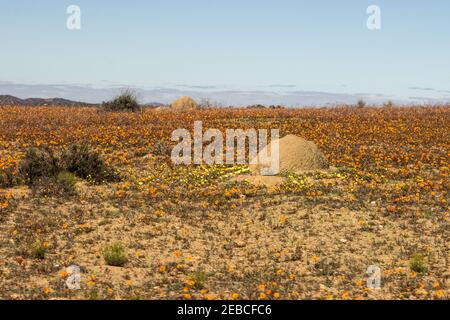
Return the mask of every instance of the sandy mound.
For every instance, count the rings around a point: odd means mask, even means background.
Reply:
[[[198,107],[198,105],[196,101],[190,97],[184,96],[172,102],[171,106],[171,110],[178,111],[187,111],[191,110],[199,108]]]
[[[315,170],[328,169],[329,167],[328,161],[324,155],[314,143],[294,135],[289,135],[279,139],[279,152],[280,150],[279,165],[280,173],[290,172],[299,173],[310,170]],[[261,169],[267,166],[260,163],[257,165],[250,165],[251,171],[256,174],[261,174]],[[260,152],[266,152],[266,148],[269,148],[270,152],[272,143]]]

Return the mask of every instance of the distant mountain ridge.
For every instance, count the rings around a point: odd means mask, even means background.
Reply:
[[[49,99],[41,98],[33,98],[21,99],[17,97],[10,95],[0,95],[0,106],[4,105],[23,106],[97,106],[100,104],[89,103],[77,101],[70,100],[61,98],[47,98]],[[140,106],[144,107],[155,108],[165,106],[164,104],[157,102],[153,102],[149,103],[145,103]]]
[[[8,105],[31,106],[45,106],[49,105],[58,106],[91,106],[95,104],[92,104],[76,101],[69,100],[61,98],[47,98],[49,99],[41,98],[35,98],[21,99],[17,97],[9,95],[0,95],[0,105]]]

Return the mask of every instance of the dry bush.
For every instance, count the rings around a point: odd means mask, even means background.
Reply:
[[[11,188],[18,184],[18,177],[15,175],[14,174],[12,169],[11,168],[8,168],[0,170],[0,188]]]
[[[114,171],[113,168],[107,165],[98,153],[90,150],[88,144],[76,144],[70,146],[67,150],[62,153],[61,160],[65,169],[66,170],[74,174],[78,177],[94,183],[100,183],[112,181],[117,181],[119,177]]]
[[[25,155],[19,165],[19,173],[24,180],[26,184],[31,186],[38,180],[43,177],[47,177],[47,178],[56,176],[59,171],[59,165],[57,157],[54,154],[49,148],[31,148],[27,150]]]
[[[140,110],[141,108],[138,102],[137,98],[136,93],[131,90],[125,90],[118,96],[111,101],[103,102],[102,105],[102,109],[106,111],[117,112],[125,111],[130,112],[135,112]]]
[[[76,177],[72,173],[65,171],[61,171],[57,176],[53,177],[42,177],[36,180],[32,186],[32,191],[33,195],[38,196],[48,197],[57,196],[61,197],[70,196],[76,195],[76,190],[75,186],[76,182]]]
[[[362,99],[358,100],[356,107],[357,106],[359,108],[363,108],[367,106],[367,103]]]

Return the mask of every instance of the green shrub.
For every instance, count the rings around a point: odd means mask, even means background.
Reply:
[[[192,283],[192,287],[195,289],[199,290],[204,288],[205,286],[206,279],[206,275],[204,272],[200,271],[196,271],[191,274],[190,273],[189,279]]]
[[[76,190],[75,186],[76,182],[76,178],[73,174],[69,172],[64,171],[59,173],[56,177],[42,177],[36,180],[32,186],[31,185],[33,195],[37,195],[46,197],[59,196],[71,196],[76,194]]]
[[[424,273],[426,272],[428,268],[427,268],[424,255],[419,253],[416,253],[410,261],[410,267],[412,271],[419,273]]]
[[[42,241],[38,240],[36,240],[31,246],[31,256],[36,259],[41,259],[42,261],[45,257],[46,251],[47,251],[47,247]]]
[[[56,176],[59,171],[59,165],[58,160],[50,149],[46,148],[31,148],[27,150],[25,155],[19,165],[19,173],[24,180],[26,184],[31,186],[39,179],[43,177],[47,177],[48,178]]]
[[[66,171],[63,171],[58,174],[56,181],[60,187],[60,188],[64,193],[69,194],[73,194],[75,191],[76,178],[75,175],[70,172]]]
[[[116,243],[109,246],[106,246],[103,250],[103,257],[106,263],[110,266],[115,266],[120,267],[124,266],[127,263],[128,259],[127,260],[125,249],[122,244],[118,243]]]
[[[118,177],[114,170],[105,163],[98,153],[91,151],[86,143],[80,145],[72,145],[62,154],[61,159],[65,170],[74,174],[78,177],[96,183],[102,183],[108,181],[114,181],[118,180]]]
[[[121,94],[111,101],[103,102],[102,105],[102,109],[106,111],[116,112],[121,111],[135,112],[140,110],[140,106],[137,100],[137,97],[134,91],[128,90],[124,90]]]

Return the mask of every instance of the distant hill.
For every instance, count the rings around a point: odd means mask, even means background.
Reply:
[[[156,102],[150,102],[152,103],[147,103],[141,104],[142,107],[147,108],[154,108],[165,107],[166,105],[162,103]]]
[[[65,99],[61,98],[51,98],[47,99],[41,98],[35,98],[21,99],[17,97],[10,95],[0,95],[0,105],[30,106],[45,106],[49,105],[56,106],[97,106],[100,104],[93,104]],[[164,104],[156,102],[149,103],[145,103],[140,106],[147,108],[156,108],[165,106]]]
[[[0,105],[11,105],[34,106],[45,106],[49,105],[64,106],[91,106],[94,104],[89,104],[87,103],[69,100],[61,98],[51,98],[47,99],[41,98],[34,98],[22,99],[9,95],[0,95]]]

